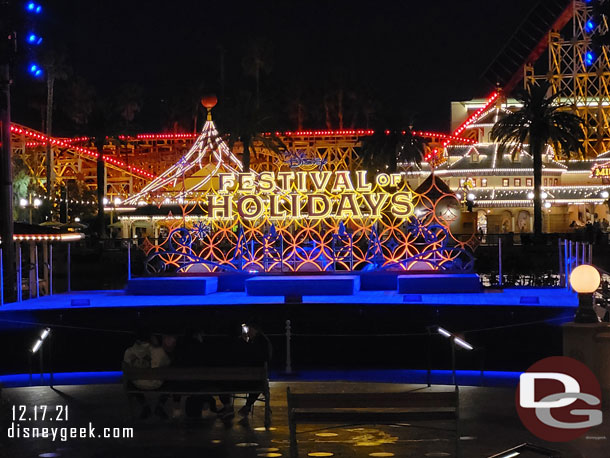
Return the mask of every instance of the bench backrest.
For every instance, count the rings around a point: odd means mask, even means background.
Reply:
[[[182,368],[169,366],[156,368],[144,369],[131,367],[123,362],[123,374],[124,380],[151,380],[174,381],[239,381],[262,382],[266,383],[268,379],[267,365],[256,367],[194,367]]]
[[[453,391],[439,392],[421,391],[373,393],[312,393],[294,394],[288,387],[287,392],[288,409],[354,409],[380,409],[421,408],[440,409],[453,408],[457,410],[459,406],[459,392],[457,388]]]

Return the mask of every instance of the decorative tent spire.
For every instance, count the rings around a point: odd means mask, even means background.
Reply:
[[[191,193],[204,190],[211,185],[211,179],[221,171],[238,173],[243,170],[242,162],[234,155],[220,135],[211,117],[211,110],[217,103],[217,98],[214,94],[201,98],[201,103],[207,110],[207,120],[202,128],[202,132],[188,152],[173,165],[146,186],[138,193],[126,199],[124,203],[131,205],[150,201],[152,196],[159,193],[168,192],[179,198],[187,198]]]

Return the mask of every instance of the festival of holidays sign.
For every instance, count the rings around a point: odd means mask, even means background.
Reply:
[[[202,205],[209,218],[220,219],[230,219],[237,215],[244,220],[254,220],[265,217],[270,220],[334,218],[338,219],[357,218],[369,218],[378,219],[384,214],[389,213],[398,218],[409,218],[414,211],[412,194],[399,173],[394,174],[380,173],[372,181],[367,176],[367,172],[360,170],[351,175],[349,171],[293,171],[250,173],[218,173],[218,192],[208,194]]]

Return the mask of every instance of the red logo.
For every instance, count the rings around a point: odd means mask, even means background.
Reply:
[[[549,357],[535,363],[524,373],[520,376],[520,382],[516,394],[516,405],[519,416],[524,425],[531,433],[544,440],[554,442],[566,442],[582,436],[590,427],[602,424],[601,397],[600,384],[590,369],[582,363],[569,357]]]

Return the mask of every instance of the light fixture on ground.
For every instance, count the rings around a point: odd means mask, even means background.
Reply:
[[[456,346],[466,350],[470,351],[474,349],[474,347],[468,343],[468,342],[447,330],[439,326],[437,328],[437,332],[444,337],[449,338],[451,343],[452,357],[452,372],[453,384],[457,387],[456,369],[455,356],[455,352]]]
[[[51,331],[51,329],[47,327],[43,329],[39,337],[35,342],[31,350],[31,353],[34,354],[39,350],[43,343],[49,335]]]
[[[599,272],[594,266],[583,264],[575,268],[569,276],[570,286],[578,293],[579,305],[574,320],[575,323],[595,323],[599,322],[599,318],[593,308],[593,295],[600,285],[601,279]]]

